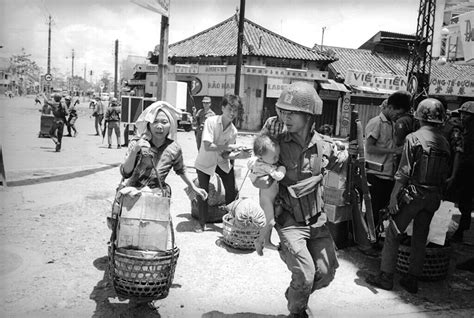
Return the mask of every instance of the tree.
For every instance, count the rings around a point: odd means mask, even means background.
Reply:
[[[101,81],[104,85],[103,91],[106,92],[108,92],[110,90],[111,86],[111,73],[107,71],[103,71],[101,79]]]
[[[22,94],[27,93],[28,89],[34,88],[35,82],[39,82],[41,72],[40,68],[35,61],[31,60],[31,54],[27,54],[23,47],[20,54],[16,55],[12,55],[10,58],[10,66],[9,70],[16,79],[16,84],[19,90],[19,93]]]

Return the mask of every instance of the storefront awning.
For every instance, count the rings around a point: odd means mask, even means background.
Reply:
[[[344,84],[335,82],[334,80],[329,79],[325,81],[319,81],[319,83],[322,89],[327,90],[338,91],[346,93],[350,92],[346,87]]]
[[[390,95],[396,91],[392,90],[389,90],[375,87],[361,86],[352,85],[352,88],[357,91],[365,92],[369,93],[376,94]]]

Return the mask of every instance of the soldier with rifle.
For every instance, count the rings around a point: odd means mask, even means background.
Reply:
[[[433,215],[439,207],[442,195],[442,189],[450,173],[449,161],[450,157],[450,145],[439,128],[444,124],[446,112],[440,101],[430,98],[420,101],[414,117],[420,121],[420,129],[408,135],[403,148],[400,164],[395,175],[395,185],[391,193],[388,209],[392,220],[385,231],[386,235],[382,252],[382,257],[379,275],[370,275],[366,278],[366,282],[379,288],[389,290],[393,289],[393,281],[399,246],[399,234],[404,232],[410,222],[414,221],[413,232],[411,243],[408,274],[404,275],[400,281],[400,285],[410,293],[416,293],[418,289],[418,277],[421,276],[426,252],[425,248],[430,225]]]
[[[59,153],[61,149],[64,125],[67,121],[66,117],[67,111],[65,106],[61,102],[61,96],[58,94],[53,94],[53,102],[45,101],[51,108],[54,117],[52,126],[50,132],[50,136],[56,145],[55,151]]]

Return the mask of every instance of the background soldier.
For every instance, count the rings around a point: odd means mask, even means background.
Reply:
[[[117,98],[112,98],[110,104],[106,112],[105,116],[105,120],[107,125],[108,139],[108,148],[112,148],[112,132],[115,131],[117,142],[117,149],[121,149],[120,130],[120,116],[121,110],[118,104]]]
[[[72,99],[70,95],[69,95],[65,97],[66,108],[68,113],[69,113],[69,116],[66,123],[68,133],[69,134],[65,136],[72,137],[72,136],[76,137],[77,133],[77,130],[75,126],[75,123],[78,117],[76,106],[77,103],[72,104]],[[71,128],[74,132],[74,135],[71,134]]]
[[[195,132],[196,142],[198,150],[200,149],[204,124],[205,120],[210,117],[216,115],[213,110],[210,109],[211,105],[211,99],[209,96],[205,96],[202,101],[203,107],[203,108],[198,110],[194,118],[195,122],[196,129]]]
[[[55,150],[58,152],[61,150],[62,139],[63,135],[64,125],[66,121],[66,116],[67,112],[65,106],[61,102],[61,97],[58,93],[53,96],[53,102],[48,102],[51,107],[52,111],[54,117],[52,126],[50,131],[50,135],[51,139],[55,142],[56,146]]]
[[[421,127],[415,132],[408,135],[402,152],[401,162],[395,176],[396,181],[390,198],[389,211],[392,216],[390,223],[386,231],[386,236],[382,252],[381,271],[378,275],[369,275],[366,280],[370,284],[383,289],[389,290],[393,289],[393,277],[396,264],[399,245],[399,234],[404,232],[410,222],[414,220],[408,273],[400,281],[400,285],[411,293],[415,293],[419,290],[417,277],[421,277],[425,255],[425,247],[431,220],[441,201],[442,188],[450,172],[449,162],[450,154],[450,147],[448,142],[441,132],[440,127],[445,121],[445,110],[442,104],[438,100],[430,98],[422,101],[418,106],[415,116],[420,122]]]

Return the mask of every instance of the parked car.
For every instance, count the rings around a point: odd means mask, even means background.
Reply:
[[[192,130],[192,126],[193,118],[191,114],[191,113],[181,110],[182,114],[181,115],[178,119],[178,128],[181,128],[188,132]]]

